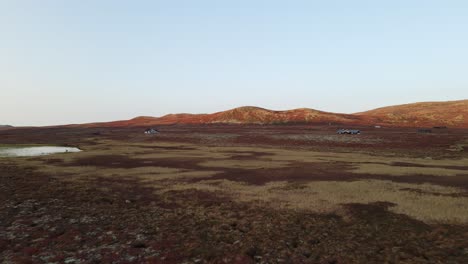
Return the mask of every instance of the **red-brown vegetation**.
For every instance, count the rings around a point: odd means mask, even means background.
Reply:
[[[435,126],[444,127],[444,126],[462,128],[468,128],[468,100],[460,100],[462,101],[438,102],[430,102],[409,104],[386,107],[354,114],[346,114],[326,112],[305,108],[281,111],[277,111],[251,106],[247,106],[210,114],[171,114],[160,117],[152,117],[144,116],[138,117],[128,120],[117,121],[104,123],[96,123],[79,125],[85,127],[108,127],[141,126],[180,124],[213,124],[217,123],[230,124],[295,124],[299,123],[322,124],[362,125],[371,126],[376,125],[396,127],[431,127]]]

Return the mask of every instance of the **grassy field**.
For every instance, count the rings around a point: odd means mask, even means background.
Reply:
[[[362,135],[334,135],[330,128],[290,127],[262,127],[214,126],[210,127],[167,127],[157,136],[144,135],[137,129],[101,129],[99,137],[91,130],[81,129],[43,130],[40,140],[24,131],[5,131],[2,144],[34,143],[79,146],[82,152],[50,155],[38,157],[0,158],[3,197],[0,239],[1,258],[14,264],[16,260],[43,261],[48,251],[51,255],[47,261],[86,262],[92,258],[105,263],[109,258],[118,263],[134,262],[163,263],[198,262],[333,263],[427,263],[461,263],[468,258],[468,159],[465,149],[468,136],[464,130],[448,130],[444,134],[420,135],[408,129],[372,130]],[[72,225],[70,218],[80,223],[73,234],[83,239],[75,242],[67,231]],[[79,255],[72,252],[73,247],[90,247]],[[60,235],[50,237],[51,229],[65,229]],[[40,221],[35,226],[23,227],[23,222]],[[68,248],[62,256],[51,252],[64,249]],[[27,237],[36,236],[38,243],[30,242]],[[91,245],[100,242],[100,246],[94,251]],[[53,218],[58,211],[61,218]],[[12,241],[19,245],[12,248]],[[25,255],[24,250],[34,251]]]

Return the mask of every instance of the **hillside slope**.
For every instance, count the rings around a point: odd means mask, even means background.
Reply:
[[[218,123],[233,124],[276,124],[299,123],[330,123],[348,125],[378,125],[400,127],[423,127],[440,126],[468,128],[468,100],[459,100],[461,101],[437,102],[428,102],[408,104],[385,107],[363,112],[352,114],[344,114],[327,112],[305,108],[281,111],[277,111],[251,106],[245,106],[211,114],[171,114],[160,117],[141,116],[128,120],[124,120],[111,122],[76,125],[73,126],[92,127],[111,127],[134,126],[146,126],[180,124],[214,124]]]
[[[439,126],[462,127],[468,127],[468,100],[460,100],[458,101],[436,102],[424,102],[384,107],[368,111],[354,114],[375,123],[392,126]]]
[[[170,114],[157,118],[144,116],[126,120],[78,125],[76,126],[95,127],[147,126],[156,125],[185,124],[215,124],[219,123],[230,124],[273,124],[296,123],[322,123],[326,122],[343,123],[362,123],[361,118],[353,115],[330,113],[306,108],[282,111],[277,111],[251,106],[245,106],[211,114]]]
[[[275,111],[258,107],[247,106],[216,113],[207,116],[206,121],[209,123],[229,123],[242,124],[246,123],[251,124],[268,124],[291,123],[305,123],[310,122],[314,123],[321,122],[340,122],[347,123],[356,121],[356,117],[351,115],[331,113],[305,108],[282,111]]]

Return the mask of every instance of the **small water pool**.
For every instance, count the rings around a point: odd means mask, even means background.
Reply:
[[[73,147],[51,146],[35,146],[29,147],[14,146],[10,147],[0,147],[0,157],[12,157],[35,156],[39,156],[60,153],[77,152],[81,151],[80,149]]]

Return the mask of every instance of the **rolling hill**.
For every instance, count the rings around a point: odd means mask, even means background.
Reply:
[[[413,127],[420,126],[439,126],[462,127],[468,128],[468,100],[458,100],[460,101],[436,102],[425,102],[383,107],[368,111],[354,114],[356,115],[373,121],[380,124],[390,126],[409,126]]]
[[[219,123],[228,124],[277,124],[300,123],[328,123],[352,125],[377,125],[399,127],[404,127],[443,126],[468,128],[468,100],[462,100],[458,101],[438,102],[427,102],[390,106],[353,114],[346,114],[326,112],[307,108],[303,108],[283,111],[277,111],[251,106],[246,106],[209,114],[171,114],[160,117],[141,116],[129,120],[125,120],[110,122],[76,125],[74,126],[94,127],[148,126],[178,124],[215,124]]]

